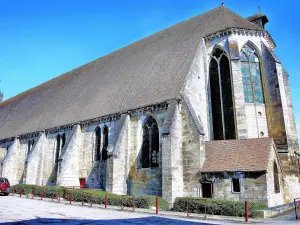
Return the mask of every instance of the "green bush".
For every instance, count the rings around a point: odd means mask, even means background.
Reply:
[[[130,196],[124,196],[112,194],[101,190],[93,190],[71,189],[67,189],[65,199],[69,201],[70,199],[70,193],[72,190],[72,200],[76,202],[82,202],[82,199],[85,203],[89,203],[92,195],[92,202],[95,204],[104,204],[105,195],[107,195],[109,205],[131,207],[135,206],[137,208],[150,208],[155,207],[156,203],[156,196],[140,196],[136,197]],[[45,198],[51,198],[53,193],[62,197],[64,193],[64,188],[58,187],[43,186],[43,187],[32,185],[19,184],[12,187],[15,193],[19,194],[19,190],[22,189],[23,195],[32,194],[33,187],[35,190],[34,195],[40,197],[42,188],[43,189]],[[169,203],[163,198],[159,197],[159,210],[169,210]]]
[[[98,204],[104,204],[105,199],[105,195],[107,195],[109,205],[118,206],[132,207],[135,205],[136,208],[148,208],[155,207],[156,203],[156,196],[140,196],[136,197],[130,196],[124,196],[112,194],[101,190],[85,190],[75,189],[71,190],[67,190],[66,197],[68,201],[70,197],[70,193],[72,190],[73,201],[81,202],[83,197],[85,203],[90,201],[90,197],[92,194],[93,203]],[[162,210],[168,210],[169,208],[169,203],[164,199],[160,197],[159,198],[159,209]]]
[[[243,217],[245,214],[245,202],[241,202],[224,200],[211,199],[195,198],[188,197],[184,198],[176,198],[175,202],[173,206],[173,211],[186,212],[187,210],[187,202],[190,213],[205,213],[205,206],[206,208],[206,213],[216,215],[232,216],[236,216]],[[267,208],[266,204],[258,202],[249,202],[249,217],[258,217],[262,214],[256,210],[261,210]]]
[[[17,184],[19,185],[14,185],[11,189],[15,191],[13,192],[18,194],[20,193],[20,189],[22,189],[22,194],[25,195],[32,194],[33,192],[35,196],[36,196],[40,197],[41,195],[42,189],[43,191],[43,197],[47,198],[51,198],[53,193],[54,194],[57,196],[63,196],[63,193],[64,189],[59,187],[43,186],[30,185],[22,184]],[[34,192],[33,191],[34,188]]]

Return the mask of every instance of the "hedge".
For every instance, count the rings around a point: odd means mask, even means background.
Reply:
[[[188,197],[181,198],[176,198],[173,207],[173,211],[183,212],[187,212],[187,202],[190,213],[205,213],[205,204],[206,206],[206,213],[216,215],[233,216],[237,216],[241,217],[245,216],[245,202],[232,201],[226,200],[208,199]],[[267,206],[265,203],[255,202],[249,202],[249,217],[262,217],[262,212],[256,210],[261,210],[267,208]]]
[[[90,197],[92,194],[92,200],[94,204],[104,204],[105,194],[108,198],[108,205],[119,206],[132,207],[135,205],[136,208],[150,208],[155,207],[156,200],[156,196],[140,196],[136,197],[130,196],[124,196],[112,194],[101,190],[92,190],[72,189],[67,189],[66,194],[66,200],[70,200],[70,193],[72,190],[72,197],[73,201],[78,202],[82,202],[82,194],[85,202],[90,202]],[[44,192],[44,197],[51,199],[52,193],[57,194],[62,197],[63,197],[64,188],[60,187],[53,187],[47,186],[39,187],[41,186],[31,185],[19,184],[12,187],[15,193],[19,194],[19,190],[22,189],[23,195],[27,195],[32,193],[32,188],[35,187],[35,196],[40,196],[41,192],[42,188]],[[169,203],[163,198],[159,197],[159,210],[169,210]]]
[[[47,198],[51,198],[52,197],[52,193],[58,195],[62,197],[63,195],[64,189],[59,187],[43,186],[44,187],[33,185],[20,184],[12,186],[12,190],[14,190],[14,193],[20,194],[20,189],[22,189],[22,194],[25,195],[32,194],[33,187],[34,189],[35,187],[34,195],[36,196],[40,196],[41,194],[41,192],[42,188],[44,193],[43,197]]]

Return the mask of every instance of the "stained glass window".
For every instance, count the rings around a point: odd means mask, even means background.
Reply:
[[[256,103],[263,104],[264,100],[261,73],[259,59],[254,49],[249,46],[250,45],[245,45],[242,49],[240,60],[241,62],[241,68],[243,83],[245,102],[250,103]]]

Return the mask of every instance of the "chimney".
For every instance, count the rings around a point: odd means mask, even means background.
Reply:
[[[3,94],[0,90],[0,103],[2,103],[3,99]]]
[[[261,27],[261,28],[265,28],[265,24],[268,22],[269,22],[267,17],[265,16],[267,15],[265,15],[260,12],[256,14],[247,18],[249,21]]]

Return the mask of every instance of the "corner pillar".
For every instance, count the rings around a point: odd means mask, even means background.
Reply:
[[[169,105],[169,118],[167,119],[171,120],[171,123],[166,122],[169,124],[169,129],[165,129],[163,134],[162,149],[162,196],[170,202],[174,202],[177,197],[183,197],[183,174],[182,143],[182,130],[181,115],[179,111],[179,105],[176,101],[175,103]]]

